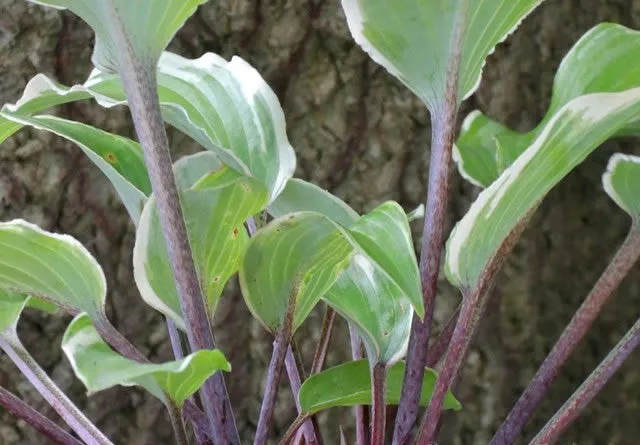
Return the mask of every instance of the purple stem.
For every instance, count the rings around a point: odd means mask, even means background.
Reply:
[[[371,373],[372,391],[372,416],[371,439],[371,445],[384,445],[385,441],[386,402],[386,379],[387,369],[385,364],[377,363],[372,369]]]
[[[41,395],[87,445],[113,445],[111,441],[91,422],[51,379],[21,344],[15,332],[5,331],[0,337],[0,346],[23,374]]]
[[[53,442],[62,445],[83,445],[81,442],[65,431],[52,421],[26,403],[4,388],[0,387],[0,406],[4,407],[11,414],[29,424]]]
[[[174,321],[167,317],[166,318],[166,324],[172,349],[175,359],[179,360],[184,358],[185,354],[183,348],[182,340],[178,329]]]
[[[325,309],[325,312],[321,329],[319,341],[314,354],[310,375],[318,374],[323,368],[326,358],[329,344],[331,339],[336,313],[334,309],[327,305]]]
[[[406,444],[410,439],[411,430],[416,420],[427,358],[429,338],[432,325],[440,263],[440,259],[444,241],[444,224],[449,193],[449,176],[453,144],[455,135],[455,122],[458,109],[458,85],[460,56],[463,27],[458,22],[452,44],[452,54],[449,62],[447,83],[442,105],[431,110],[432,126],[432,141],[425,219],[420,260],[420,272],[425,315],[422,321],[414,314],[401,396],[396,417],[393,439],[393,444]]]
[[[310,415],[307,413],[298,416],[294,421],[289,428],[285,433],[280,443],[282,445],[287,445],[291,443],[300,427],[308,420]]]
[[[320,335],[319,341],[315,350],[310,375],[318,374],[322,369],[325,362],[329,344],[331,339],[332,332],[335,319],[336,313],[328,304],[325,309]],[[315,415],[311,415],[310,422],[318,433],[317,441],[322,442],[317,425],[317,419]],[[300,445],[302,442],[302,436],[304,432],[304,428],[298,432],[293,443],[296,445]]]
[[[445,353],[449,345],[459,316],[460,306],[458,306],[444,327],[431,347],[427,359],[426,367],[432,368],[438,363]]]
[[[180,301],[181,311],[186,321],[187,334],[192,351],[203,349],[212,350],[216,347],[206,305],[197,275],[178,192],[173,172],[170,152],[157,94],[156,61],[139,57],[123,33],[116,33],[116,44],[120,60],[120,75],[126,94],[138,138],[142,147],[151,183]],[[239,445],[240,442],[222,372],[217,372],[201,386],[203,407],[211,425],[214,442],[235,445]],[[119,24],[115,10],[113,14],[114,23]]]
[[[528,421],[547,393],[552,383],[558,375],[563,365],[586,334],[608,300],[640,256],[640,228],[634,227],[629,234],[572,319],[507,417],[492,439],[490,445],[506,445],[514,442]]]
[[[302,413],[301,407],[298,396],[302,383],[301,372],[291,346],[288,347],[285,359],[285,366],[287,373],[292,393],[294,397],[298,414]],[[300,430],[303,435],[307,445],[317,445],[318,443],[312,422],[308,419],[303,425]]]
[[[474,324],[474,314],[480,298],[480,291],[474,291],[464,297],[456,326],[433,392],[432,397],[422,421],[415,444],[420,445],[427,445],[435,442],[441,409],[446,393],[462,364],[464,357],[472,338],[471,332]]]
[[[268,370],[263,398],[259,418],[254,445],[266,445],[268,441],[270,425],[275,407],[276,398],[280,379],[282,372],[290,338],[290,328],[291,324],[289,322],[289,328],[284,328],[279,331],[273,344],[273,350],[271,359]]]
[[[355,405],[353,409],[356,423],[356,445],[368,445],[368,427],[366,417],[365,407],[362,405]],[[352,356],[353,360],[358,360],[364,358],[361,342],[360,338],[356,330],[350,322],[349,324],[349,328]]]
[[[530,445],[541,444],[549,445],[554,443],[569,425],[575,420],[621,366],[628,357],[640,344],[640,318],[615,347],[577,390],[530,443]]]

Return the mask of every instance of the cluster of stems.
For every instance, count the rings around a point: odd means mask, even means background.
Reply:
[[[449,189],[449,178],[458,107],[458,78],[464,27],[458,24],[452,44],[446,89],[441,101],[432,107],[432,142],[423,240],[419,267],[425,311],[424,320],[414,317],[401,396],[393,431],[393,444],[431,444],[437,441],[445,396],[458,379],[491,290],[493,279],[505,257],[519,237],[528,217],[512,231],[473,289],[462,289],[462,303],[430,350],[429,343],[436,298]],[[183,358],[186,352],[216,348],[212,327],[196,271],[175,179],[157,92],[155,62],[138,58],[122,34],[116,42],[120,60],[120,76],[126,93],[139,141],[143,149],[187,329],[188,344],[186,348],[173,322],[166,320],[175,358]],[[635,222],[628,236],[567,327],[491,441],[491,445],[509,445],[515,442],[534,411],[538,407],[569,356],[583,338],[609,298],[640,255],[640,226]],[[297,396],[306,374],[291,343],[295,290],[294,285],[285,319],[275,338],[255,440],[256,445],[267,444],[281,374],[285,369],[300,414],[283,437],[283,443],[323,444],[314,416],[302,412]],[[198,395],[201,410],[194,397],[181,408],[169,403],[167,407],[178,445],[188,444],[183,414],[189,419],[199,444],[241,444],[222,373],[217,372],[204,383]],[[87,444],[111,445],[110,441],[68,399],[24,349],[14,333],[6,332],[0,335],[0,346],[76,434]],[[532,443],[553,443],[640,344],[640,319],[567,402],[533,439]],[[371,367],[372,407],[370,413],[362,406],[354,407],[357,445],[384,445],[386,438],[386,364],[378,363]],[[79,441],[6,390],[0,387],[0,405],[31,424],[57,444],[76,445]],[[105,319],[96,322],[96,328],[111,345],[126,357],[142,362],[148,360]],[[416,431],[419,399],[426,366],[433,366],[444,356],[430,402]],[[323,367],[336,314],[328,306],[310,374],[318,373]],[[350,326],[352,356],[355,360],[363,357],[362,343]],[[251,236],[256,231],[253,219],[246,222]]]

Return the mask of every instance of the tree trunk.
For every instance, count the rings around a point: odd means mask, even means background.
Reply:
[[[205,4],[176,38],[169,49],[191,58],[210,50],[228,58],[237,53],[258,69],[277,93],[285,109],[290,139],[298,154],[298,176],[309,179],[336,193],[361,212],[387,199],[397,200],[408,210],[424,201],[430,129],[426,110],[412,94],[367,57],[351,40],[338,0],[221,0]],[[486,444],[620,243],[630,222],[603,192],[600,179],[612,152],[640,153],[636,139],[619,139],[605,144],[548,196],[505,266],[457,392],[465,407],[459,414],[446,414],[442,444]],[[162,318],[142,302],[133,283],[131,257],[134,229],[108,182],[75,146],[43,132],[23,130],[0,147],[0,221],[21,217],[47,229],[75,236],[96,255],[109,280],[109,315],[118,328],[154,360],[170,359],[170,346]],[[561,58],[584,32],[601,21],[613,21],[632,27],[640,27],[640,2],[625,0],[548,0],[489,58],[480,90],[465,104],[461,117],[476,107],[515,128],[526,130],[538,123],[548,106],[553,78]],[[3,0],[0,10],[0,104],[16,101],[29,78],[42,71],[65,84],[81,83],[89,73],[93,33],[78,17],[18,0]],[[21,324],[20,337],[56,381],[117,444],[170,443],[171,429],[161,405],[143,391],[121,388],[105,391],[88,398],[59,349],[61,336],[70,317],[26,311]],[[218,310],[216,337],[234,366],[227,378],[243,441],[249,444],[255,430],[271,340],[250,317],[233,284]],[[529,438],[572,392],[637,318],[640,272],[637,266],[599,319],[587,341],[576,352],[526,432]],[[634,444],[640,436],[639,410],[640,386],[640,357],[636,354],[563,438],[561,443],[598,444]],[[57,114],[132,137],[133,133],[126,109],[105,110],[89,102],[59,107]],[[5,356],[0,361],[0,383],[57,420],[54,413],[25,381]],[[0,416],[0,443],[7,445],[45,443],[38,433],[2,412]],[[450,226],[462,216],[478,192],[456,174],[452,177],[454,198],[450,206]],[[350,412],[337,410],[323,417],[326,444],[339,443],[339,423],[352,435]],[[294,418],[292,398],[283,385],[275,415],[274,442]],[[323,316],[315,311],[298,341],[309,365]],[[445,322],[460,297],[442,277],[436,322]],[[348,358],[347,326],[340,322],[327,363],[338,364]],[[168,132],[175,155],[196,151],[197,145],[173,129]]]

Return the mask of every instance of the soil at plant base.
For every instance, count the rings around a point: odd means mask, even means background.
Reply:
[[[430,128],[426,110],[407,90],[367,58],[351,41],[338,1],[274,0],[222,0],[205,4],[174,41],[170,49],[192,58],[206,51],[242,56],[262,72],[284,105],[290,138],[298,154],[298,175],[323,185],[362,212],[387,199],[396,199],[409,210],[424,200]],[[447,416],[442,444],[478,444],[487,442],[621,241],[628,226],[628,220],[605,195],[599,181],[609,156],[616,151],[639,154],[637,139],[621,139],[605,144],[553,192],[541,207],[501,275],[488,316],[471,353],[458,394],[466,407],[460,414]],[[109,184],[76,147],[46,133],[23,130],[0,148],[0,221],[21,217],[49,229],[75,235],[97,256],[109,279],[109,315],[120,330],[154,360],[170,358],[170,349],[162,318],[141,303],[132,279],[130,255],[135,232]],[[520,131],[534,127],[549,104],[553,76],[563,55],[586,30],[604,20],[640,28],[640,2],[624,0],[547,0],[489,59],[481,87],[465,106],[462,116],[476,107]],[[92,33],[77,17],[17,0],[3,0],[0,11],[0,103],[16,101],[28,79],[41,71],[67,84],[83,81],[90,69]],[[68,317],[26,312],[20,329],[21,337],[40,362],[117,444],[168,443],[172,432],[161,405],[140,390],[120,389],[105,391],[87,399],[58,348]],[[249,443],[255,429],[271,340],[250,317],[233,285],[216,319],[216,336],[235,367],[228,381],[244,443]],[[640,357],[634,356],[563,439],[563,443],[594,444],[634,444],[640,435],[640,376],[632,371],[640,366]],[[562,402],[633,322],[640,293],[640,270],[635,268],[566,368],[526,433],[530,436]],[[56,113],[128,136],[134,136],[125,109],[105,111],[88,102],[61,107]],[[56,416],[4,357],[0,362],[0,382],[47,414]],[[0,442],[7,445],[44,443],[38,433],[0,412]],[[478,191],[454,174],[449,225],[461,217]],[[322,315],[315,312],[297,342],[307,358],[313,353]],[[294,416],[289,392],[283,385],[273,434],[281,434]],[[439,324],[447,319],[459,299],[443,278],[437,316]],[[345,412],[319,418],[327,427],[326,444],[337,443],[339,422],[352,434]],[[168,130],[175,156],[197,150],[195,145],[175,130]],[[334,338],[345,346],[330,353],[329,362],[335,365],[348,357],[345,325],[340,324]]]

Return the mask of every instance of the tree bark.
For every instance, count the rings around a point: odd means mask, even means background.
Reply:
[[[425,200],[430,126],[426,110],[412,94],[367,57],[351,40],[338,0],[221,0],[205,4],[176,38],[169,49],[191,58],[210,50],[228,58],[237,53],[258,69],[276,92],[284,106],[289,137],[298,154],[298,175],[324,186],[362,212],[389,198],[397,200],[409,210]],[[465,410],[444,416],[442,444],[486,443],[536,370],[625,235],[629,220],[602,191],[600,178],[612,152],[640,153],[636,139],[619,139],[605,144],[554,190],[540,208],[499,277],[491,307],[475,341],[457,393]],[[43,132],[24,130],[0,146],[0,221],[20,217],[51,230],[73,234],[94,253],[105,270],[109,286],[109,315],[120,330],[154,360],[169,359],[171,350],[163,318],[143,304],[133,283],[131,258],[134,230],[108,182],[75,146]],[[548,106],[554,74],[564,54],[585,31],[601,21],[612,21],[640,29],[640,6],[627,0],[547,0],[488,60],[480,90],[463,105],[461,117],[476,107],[514,128],[526,130],[538,123]],[[16,101],[29,78],[42,71],[65,84],[81,83],[89,73],[93,34],[76,16],[19,0],[2,0],[0,7],[0,104]],[[51,375],[116,444],[170,443],[171,429],[160,404],[143,391],[120,388],[102,392],[87,399],[81,383],[75,379],[58,346],[69,317],[26,311],[20,329],[21,340]],[[216,340],[234,365],[228,384],[243,443],[250,443],[255,431],[271,339],[250,317],[233,284],[220,304],[215,325]],[[578,348],[525,433],[529,440],[633,323],[640,292],[640,271],[637,266],[610,302],[583,345]],[[640,356],[634,355],[563,438],[568,444],[632,444],[640,434],[637,412],[640,396],[640,375],[629,372],[640,367]],[[106,110],[89,102],[61,106],[55,113],[133,138],[134,133],[125,108]],[[45,413],[54,415],[43,400],[25,383],[5,356],[0,359],[0,383]],[[9,445],[43,443],[38,433],[2,412],[0,416],[0,443]],[[448,220],[449,227],[463,215],[478,191],[453,173]],[[460,298],[441,276],[434,333],[447,321]],[[308,367],[311,362],[323,313],[315,311],[297,339]],[[272,439],[283,433],[296,414],[288,389],[279,392]],[[335,410],[329,422],[323,415],[326,443],[339,443],[339,423],[354,441],[350,411]],[[327,367],[349,359],[346,324],[337,320]],[[197,145],[173,129],[168,131],[174,156],[197,150]],[[413,224],[419,246],[421,222]]]

